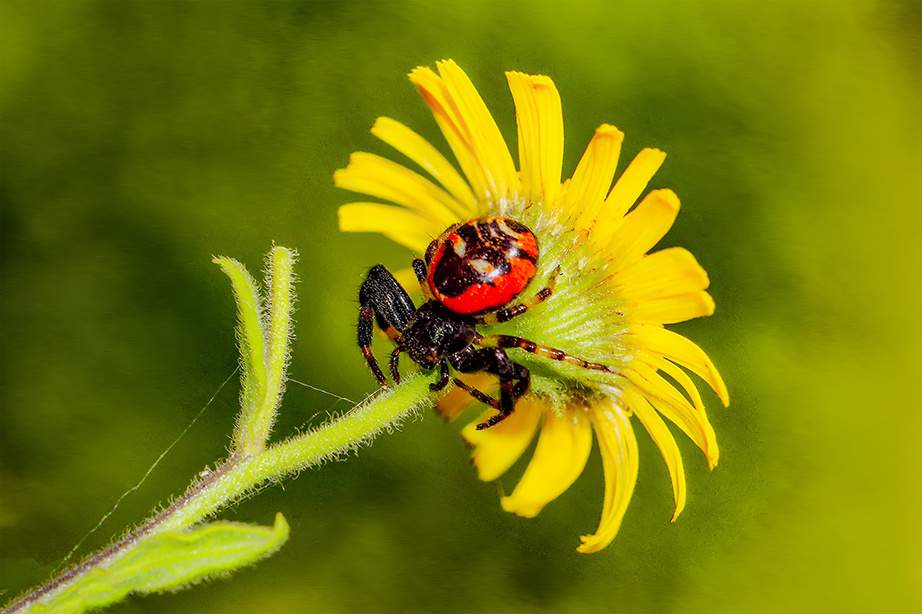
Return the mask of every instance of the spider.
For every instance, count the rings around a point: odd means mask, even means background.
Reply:
[[[451,381],[479,401],[499,412],[476,427],[479,431],[499,423],[513,412],[517,401],[529,390],[531,375],[527,368],[513,361],[506,353],[506,349],[517,348],[546,358],[568,362],[587,369],[614,372],[610,367],[574,357],[561,350],[543,346],[523,338],[507,335],[480,335],[475,327],[508,321],[525,313],[551,296],[559,268],[552,273],[545,287],[528,300],[507,307],[526,287],[535,274],[538,255],[537,237],[526,226],[510,218],[490,216],[451,226],[428,246],[424,259],[413,259],[413,268],[428,300],[417,309],[406,291],[383,265],[376,265],[369,272],[359,291],[358,345],[381,386],[388,387],[387,380],[370,348],[374,321],[396,345],[390,356],[389,369],[395,383],[401,382],[398,367],[399,355],[404,352],[425,369],[440,369],[440,379],[429,387],[434,391],[440,391]],[[499,376],[500,392],[497,399],[449,375],[449,367],[461,373],[487,372]]]

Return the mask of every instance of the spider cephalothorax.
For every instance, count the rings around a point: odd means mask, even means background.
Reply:
[[[449,366],[462,373],[485,371],[499,376],[501,394],[495,399],[455,378],[454,383],[482,402],[500,411],[476,428],[481,429],[494,425],[512,413],[517,400],[529,390],[531,376],[527,368],[511,360],[505,350],[515,347],[551,359],[566,361],[588,369],[613,372],[610,367],[573,357],[560,350],[539,345],[526,339],[507,335],[480,335],[477,325],[501,323],[521,315],[551,296],[558,271],[552,273],[546,286],[526,301],[507,307],[526,287],[535,274],[539,252],[535,235],[524,225],[509,218],[490,216],[451,226],[428,246],[424,260],[414,259],[413,268],[424,291],[431,298],[417,309],[404,289],[383,265],[374,266],[361,286],[358,343],[373,373],[382,386],[387,386],[387,381],[370,348],[374,319],[396,345],[390,360],[390,372],[395,382],[399,382],[398,361],[400,353],[406,352],[411,359],[427,369],[440,368],[440,379],[430,387],[434,390],[442,390],[449,382]]]

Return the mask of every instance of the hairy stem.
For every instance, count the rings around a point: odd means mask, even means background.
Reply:
[[[395,427],[405,418],[416,413],[433,398],[429,386],[434,380],[433,376],[416,375],[407,378],[396,388],[376,395],[343,416],[307,433],[289,438],[253,455],[237,453],[193,483],[183,496],[172,502],[168,508],[153,516],[125,537],[114,544],[93,554],[45,584],[30,591],[3,609],[4,613],[22,612],[34,604],[52,605],[55,598],[79,583],[81,579],[128,554],[141,542],[154,536],[191,527],[239,500],[248,493],[327,459],[334,458],[369,442],[380,432]]]

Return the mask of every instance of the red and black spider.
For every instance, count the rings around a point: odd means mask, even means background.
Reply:
[[[449,365],[461,374],[485,371],[500,377],[499,400],[454,378],[453,382],[476,399],[498,410],[497,414],[476,427],[482,429],[495,425],[513,413],[516,401],[529,390],[531,375],[528,369],[510,359],[505,349],[517,348],[551,359],[564,361],[589,369],[612,372],[610,367],[571,356],[561,350],[547,347],[523,338],[507,335],[480,335],[476,325],[497,324],[520,316],[552,295],[557,271],[552,274],[546,286],[531,298],[512,307],[505,307],[524,290],[536,272],[538,249],[536,237],[525,225],[508,218],[491,216],[451,226],[428,246],[424,259],[414,259],[413,268],[429,300],[417,309],[406,291],[383,265],[373,266],[362,285],[359,295],[358,343],[374,375],[382,386],[387,387],[387,381],[370,348],[374,320],[396,345],[390,357],[390,371],[395,383],[399,383],[398,360],[402,351],[425,369],[440,368],[440,379],[429,387],[434,391],[442,390],[449,382]]]

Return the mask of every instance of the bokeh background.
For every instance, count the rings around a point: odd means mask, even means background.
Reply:
[[[338,234],[335,209],[352,197],[332,187],[331,175],[355,149],[388,153],[367,131],[379,114],[400,119],[448,151],[406,71],[451,56],[469,72],[514,148],[514,116],[503,70],[550,74],[562,94],[566,129],[565,177],[598,124],[611,122],[627,133],[621,166],[645,145],[670,153],[652,187],[673,187],[684,209],[663,244],[688,246],[712,275],[715,316],[675,327],[705,347],[728,381],[733,405],[724,411],[711,393],[706,398],[723,453],[715,472],[683,436],[690,503],[674,525],[666,467],[648,436],[640,432],[641,476],[619,537],[607,550],[588,556],[575,553],[579,534],[595,530],[602,500],[602,470],[596,450],[579,482],[532,521],[502,512],[495,485],[478,482],[456,431],[429,412],[345,461],[310,470],[225,512],[221,518],[269,524],[278,510],[292,523],[292,538],[275,556],[231,576],[180,593],[127,599],[112,612],[900,612],[922,607],[922,462],[920,294],[922,7],[918,1],[836,0],[589,2],[287,2],[1,1],[2,44],[2,398],[0,540],[3,601],[44,578],[124,492],[134,485],[217,391],[214,401],[145,482],[80,550],[90,552],[184,488],[196,473],[224,456],[236,408],[236,381],[219,388],[235,368],[234,310],[228,282],[210,261],[213,254],[233,255],[257,272],[272,242],[300,250],[299,309],[291,377],[317,388],[358,400],[376,387],[355,345],[356,291],[369,265],[406,266],[410,255],[382,237]],[[277,431],[279,437],[348,409],[349,403],[292,383]]]

